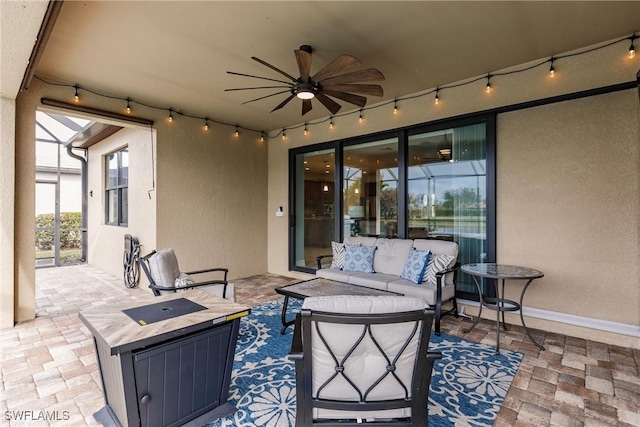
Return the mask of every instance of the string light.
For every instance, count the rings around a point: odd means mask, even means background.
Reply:
[[[306,123],[305,122],[304,129],[304,135],[307,136],[308,134],[308,128]]]
[[[283,128],[282,133],[282,139],[285,140],[286,138],[286,129]]]
[[[398,99],[394,99],[394,108],[393,113],[396,114],[398,113],[397,100]]]
[[[450,89],[469,85],[486,77],[486,84],[485,91],[488,93],[492,92],[491,77],[522,73],[550,62],[549,72],[550,78],[556,74],[555,66],[555,60],[563,58],[586,54],[616,45],[622,42],[630,42],[626,57],[635,58],[635,40],[640,38],[634,31],[632,35],[620,38],[599,46],[584,49],[580,52],[554,56],[531,66],[510,71],[496,73],[470,79],[466,81],[440,86],[433,90],[399,99],[400,100],[417,98],[435,93],[434,104],[439,104],[440,100],[439,91],[446,89]],[[48,81],[36,75],[34,78],[50,85],[71,88],[75,89],[74,99],[75,103],[80,103],[79,90],[79,84],[56,83]],[[101,97],[126,101],[126,113],[131,115],[131,97],[123,98],[94,91],[83,86],[83,90]],[[233,124],[188,114],[175,110],[178,115],[205,121],[205,131],[209,120],[226,126],[234,126]],[[378,105],[359,110],[359,124],[364,122],[363,111],[386,105],[389,101]],[[156,110],[167,111],[165,107],[156,106],[136,101],[137,104]],[[309,132],[309,124],[312,125],[324,123],[327,119],[304,124],[305,134]],[[243,129],[255,132],[261,132],[261,142],[270,135],[254,129],[242,127]],[[168,108],[169,115],[168,121],[173,123],[173,108]],[[329,128],[334,129],[334,116],[329,116]],[[235,137],[239,137],[240,126],[235,124]],[[394,106],[394,115],[398,110],[397,105],[398,97],[393,100]],[[353,111],[338,115],[339,117],[352,114]],[[286,127],[282,131],[283,138],[286,138]],[[302,126],[298,125],[293,128]]]
[[[265,136],[264,132],[261,132],[260,142],[264,142]]]
[[[207,131],[209,130],[208,122],[208,118],[205,118],[205,123],[203,127],[204,130]]]
[[[487,76],[487,82],[485,90],[488,93],[490,93],[492,89],[492,87],[490,81],[491,76],[489,73]]]

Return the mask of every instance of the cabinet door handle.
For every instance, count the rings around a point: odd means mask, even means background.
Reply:
[[[145,395],[141,397],[140,402],[140,403],[144,405],[148,404],[151,399],[150,395],[149,394],[145,394]]]

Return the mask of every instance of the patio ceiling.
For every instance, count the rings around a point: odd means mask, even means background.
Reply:
[[[629,36],[640,29],[640,2],[590,1],[499,1],[493,2],[379,1],[275,2],[218,1],[204,2],[71,1],[65,2],[36,71],[39,77],[75,84],[122,98],[129,97],[158,107],[178,109],[186,113],[257,129],[272,130],[328,116],[328,110],[313,100],[313,110],[302,117],[300,100],[294,100],[278,111],[269,113],[287,94],[242,105],[245,101],[272,93],[268,90],[224,92],[229,88],[263,85],[262,81],[225,73],[231,71],[273,78],[281,75],[250,59],[255,56],[295,76],[299,75],[293,53],[302,43],[314,46],[312,73],[343,53],[351,54],[362,62],[362,68],[375,67],[385,74],[384,97],[369,97],[369,105],[539,59],[609,40]],[[358,108],[341,101],[342,112]]]

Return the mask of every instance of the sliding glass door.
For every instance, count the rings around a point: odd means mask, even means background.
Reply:
[[[492,261],[493,256],[488,249],[487,234],[487,216],[488,198],[487,173],[487,125],[483,122],[468,125],[443,129],[411,132],[408,136],[407,186],[408,190],[408,238],[436,238],[456,241],[459,245],[459,260],[461,264]],[[458,283],[458,291],[474,293],[476,288],[470,277],[460,273]]]
[[[343,235],[359,236],[398,237],[398,152],[398,137],[347,146],[343,150],[343,204],[344,226]]]
[[[317,255],[331,254],[331,241],[342,241],[345,236],[372,236],[390,238],[432,238],[456,241],[459,245],[459,263],[495,262],[495,120],[492,115],[428,125],[423,125],[388,133],[292,149],[290,153],[291,182],[290,199],[293,215],[290,224],[290,269],[313,273]],[[477,298],[477,292],[471,278],[460,272],[458,279],[458,292],[464,298]]]
[[[331,242],[334,238],[336,228],[335,223],[336,214],[335,209],[335,196],[336,192],[335,179],[335,149],[322,150],[297,154],[293,158],[295,173],[295,179],[293,183],[294,193],[294,219],[292,224],[293,246],[293,262],[295,267],[308,268],[316,268],[316,256],[331,253]]]

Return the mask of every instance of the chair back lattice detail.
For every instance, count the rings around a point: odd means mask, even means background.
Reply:
[[[366,310],[344,313],[317,310],[318,305],[311,303],[314,309],[304,308],[312,298],[307,298],[296,323],[290,358],[296,362],[296,379],[297,403],[296,426],[320,425],[329,427],[350,425],[348,420],[353,421],[353,426],[363,419],[375,421],[375,426],[425,426],[427,422],[427,401],[434,360],[442,357],[440,353],[427,351],[434,315],[433,310],[426,309],[423,301],[407,297],[367,297],[392,300],[396,312],[382,313],[372,310]],[[341,296],[337,305],[343,308],[349,305],[349,297]],[[409,306],[404,303],[411,299]]]

